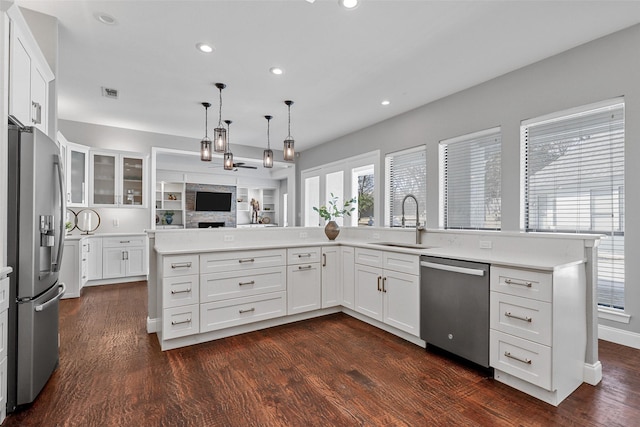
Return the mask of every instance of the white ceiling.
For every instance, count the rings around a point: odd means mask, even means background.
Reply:
[[[558,53],[640,22],[640,1],[437,1],[363,0],[359,8],[349,11],[339,7],[336,0],[318,0],[312,4],[304,0],[132,1],[17,0],[20,6],[57,17],[60,21],[58,82],[59,118],[188,137],[198,140],[204,135],[204,100],[214,104],[209,111],[209,134],[218,120],[218,94],[215,81],[228,84],[223,93],[223,119],[232,119],[231,143],[262,147],[266,144],[266,113],[275,116],[270,125],[272,145],[279,150],[287,132],[285,99],[292,99],[292,134],[300,151],[357,130]],[[120,97],[117,101],[101,97],[101,86],[119,89]],[[118,21],[110,27],[94,18],[95,13],[107,13]],[[215,45],[213,54],[202,54],[194,47],[199,41]],[[267,71],[273,66],[285,68],[285,75],[275,76]],[[392,103],[384,108],[379,102],[386,98]]]

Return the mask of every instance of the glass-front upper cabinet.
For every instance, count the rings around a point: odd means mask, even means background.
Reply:
[[[72,207],[86,207],[88,204],[87,196],[88,178],[88,161],[89,151],[88,147],[81,146],[73,143],[67,143],[67,154],[66,168],[67,178],[66,182],[67,196],[67,206]]]
[[[146,206],[144,193],[145,161],[144,156],[125,153],[118,153],[91,151],[92,183],[91,204],[95,206],[128,207],[142,207]]]

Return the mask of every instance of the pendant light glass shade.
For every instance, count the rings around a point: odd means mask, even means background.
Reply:
[[[267,121],[267,141],[268,145],[267,149],[263,153],[263,166],[266,168],[273,168],[273,152],[270,148],[270,121],[273,117],[269,115],[264,116]]]
[[[291,121],[290,116],[290,107],[294,102],[290,100],[283,101],[288,107],[288,136],[285,138],[283,152],[284,150],[284,157],[283,155],[285,161],[293,161],[295,156],[294,144],[294,140],[291,135],[290,126]]]
[[[218,126],[214,129],[213,148],[215,152],[225,152],[227,144],[227,132],[222,123],[221,117],[222,115],[222,90],[227,86],[222,83],[216,83],[215,85],[219,90],[219,121]]]
[[[226,142],[226,148],[224,154],[224,159],[223,163],[225,171],[226,170],[233,170],[234,168],[233,155],[230,150],[230,131],[229,131],[225,134],[227,135]],[[232,122],[229,120],[225,120],[226,125],[227,123],[227,128],[229,128],[229,126]]]
[[[201,161],[211,161],[212,157],[211,155],[212,143],[208,136],[207,129],[208,131],[208,109],[211,105],[210,103],[204,102],[202,104],[205,108],[205,137],[201,141]]]

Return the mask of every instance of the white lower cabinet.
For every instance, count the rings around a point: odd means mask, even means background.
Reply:
[[[287,314],[290,315],[320,309],[322,305],[321,263],[319,261],[321,257],[321,250],[318,246],[311,248],[296,248],[287,250],[288,267],[287,268]]]
[[[286,315],[286,292],[282,291],[260,295],[256,295],[228,300],[219,301],[202,304],[200,309],[201,319],[201,332],[213,331],[226,328],[269,319]]]
[[[419,256],[357,248],[356,248],[355,253],[355,311],[411,334],[419,337],[419,281]]]
[[[80,296],[81,283],[82,279],[81,246],[80,240],[76,239],[65,239],[64,247],[59,276],[60,282],[65,283],[66,289],[65,293],[62,298],[76,298]]]
[[[340,306],[342,301],[342,284],[341,251],[341,247],[338,246],[322,247],[321,291],[321,308]]]
[[[584,264],[579,264],[547,271],[491,266],[490,277],[490,364],[494,369],[494,378],[498,380],[553,405],[557,405],[582,383],[586,348],[586,293]]]
[[[352,247],[343,246],[341,249],[341,264],[340,262],[342,284],[341,291],[341,305],[354,310],[355,304],[355,272],[354,255],[355,249]]]
[[[199,304],[192,304],[194,305],[189,305],[167,308],[163,309],[163,325],[162,327],[163,339],[171,339],[196,334],[200,332],[199,321]]]
[[[121,237],[115,237],[103,238],[102,243],[103,279],[146,275],[148,272],[147,247],[146,236],[123,236]]]
[[[87,242],[86,252],[87,264],[87,280],[99,280],[103,278],[103,270],[102,239],[101,237],[89,237],[85,238]]]

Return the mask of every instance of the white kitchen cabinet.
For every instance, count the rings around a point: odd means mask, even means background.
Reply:
[[[85,238],[87,245],[86,249],[87,267],[87,280],[99,280],[103,278],[103,271],[102,264],[103,260],[102,251],[102,237],[95,236]]]
[[[65,239],[63,254],[60,268],[59,281],[65,283],[66,287],[65,293],[61,298],[76,298],[80,296],[81,283],[82,279],[81,243],[79,239]]]
[[[9,114],[13,116],[26,126],[34,126],[48,134],[48,105],[49,83],[54,79],[54,75],[17,6],[7,10],[10,19],[9,78]]]
[[[66,144],[66,159],[65,163],[67,199],[67,207],[84,207],[88,206],[88,194],[89,170],[89,147],[68,142]]]
[[[338,246],[322,247],[322,254],[321,289],[322,300],[321,307],[324,308],[337,306],[341,305],[342,293],[342,280],[341,257],[341,248]]]
[[[146,189],[145,184],[146,178],[146,161],[145,156],[133,153],[121,153],[97,151],[92,150],[90,154],[91,164],[91,181],[90,204],[94,206],[115,207],[146,207]]]
[[[552,271],[543,271],[504,267],[492,265],[490,272],[490,364],[494,369],[495,379],[553,405],[558,405],[584,381],[584,357],[586,349],[586,292],[583,263],[556,269]]]
[[[287,274],[287,313],[288,315],[320,309],[322,305],[321,276],[321,264],[319,261],[321,257],[321,251],[319,247],[305,247],[297,248],[287,249],[287,257],[288,261]]]
[[[121,236],[115,237],[103,238],[102,247],[103,272],[102,279],[141,276],[148,274],[148,268],[146,236]]]
[[[354,310],[355,300],[355,264],[354,255],[355,251],[353,247],[343,246],[341,248],[341,263],[340,267],[342,272],[341,277],[342,281],[341,298],[342,298],[341,305]]]
[[[355,311],[411,334],[419,337],[419,256],[357,248],[355,252]]]

